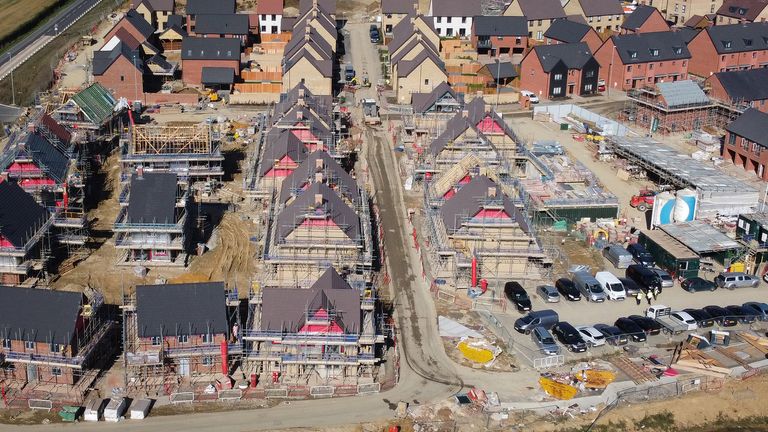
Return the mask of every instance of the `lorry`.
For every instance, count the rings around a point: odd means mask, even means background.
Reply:
[[[685,312],[677,311],[673,312],[670,307],[662,305],[654,305],[647,308],[645,315],[648,317],[653,319],[661,325],[664,333],[671,335],[678,334],[687,331],[694,330],[698,327],[695,320]]]
[[[352,65],[351,64],[347,64],[344,68],[344,78],[346,82],[351,82],[355,77],[355,71]]]
[[[654,203],[657,192],[651,189],[643,188],[645,189],[640,189],[638,193],[632,196],[630,200],[630,206],[637,209],[642,212],[644,212],[652,208],[653,208]]]
[[[364,116],[365,123],[369,125],[376,125],[381,124],[378,107],[375,99],[365,98],[367,99],[363,99],[361,103],[363,108]]]

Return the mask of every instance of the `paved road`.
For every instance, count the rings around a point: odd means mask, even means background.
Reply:
[[[66,28],[75,22],[89,9],[102,0],[75,0],[56,14],[43,25],[39,27],[9,49],[0,54],[0,80],[2,79],[25,61],[40,47],[46,44]]]

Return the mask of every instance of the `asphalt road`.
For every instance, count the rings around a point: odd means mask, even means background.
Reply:
[[[36,29],[14,45],[9,49],[0,54],[0,79],[24,62],[31,53],[36,47],[57,36],[62,31],[77,20],[83,13],[102,0],[75,0],[62,10],[57,13],[44,24]]]

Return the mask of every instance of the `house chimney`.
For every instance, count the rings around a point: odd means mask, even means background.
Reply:
[[[422,42],[422,36],[421,32],[417,32],[416,35],[416,40],[420,42],[421,40]]]
[[[144,171],[143,166],[138,166],[136,169],[136,174],[138,179],[143,179],[143,175]]]
[[[298,97],[300,98],[304,98],[305,96],[305,90],[303,87],[298,89]]]
[[[413,26],[415,23],[415,19],[414,17],[410,17],[409,20],[411,25]]]
[[[314,198],[315,206],[318,206],[322,205],[323,201],[323,195],[321,194],[315,194]]]
[[[305,34],[304,37],[305,41],[309,41],[311,37],[311,30],[309,26],[307,26],[305,30]]]
[[[317,9],[318,5],[318,0],[313,0],[312,5],[313,8],[316,9]]]
[[[296,117],[297,120],[303,120],[304,116],[303,115],[303,111],[301,110],[297,110]]]
[[[488,196],[489,198],[493,198],[496,197],[497,188],[494,186],[488,188]]]
[[[320,170],[323,169],[324,165],[324,161],[322,159],[318,158],[315,162],[315,166],[316,170]]]
[[[297,105],[303,107],[305,106],[305,102],[303,97],[300,97],[297,101]]]
[[[316,172],[315,175],[315,182],[318,183],[322,183],[324,180],[324,176],[322,172]]]

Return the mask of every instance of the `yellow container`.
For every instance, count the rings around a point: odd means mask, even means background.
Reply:
[[[730,273],[731,272],[744,272],[745,270],[745,263],[741,262],[736,262],[738,263],[733,263],[729,268]]]

